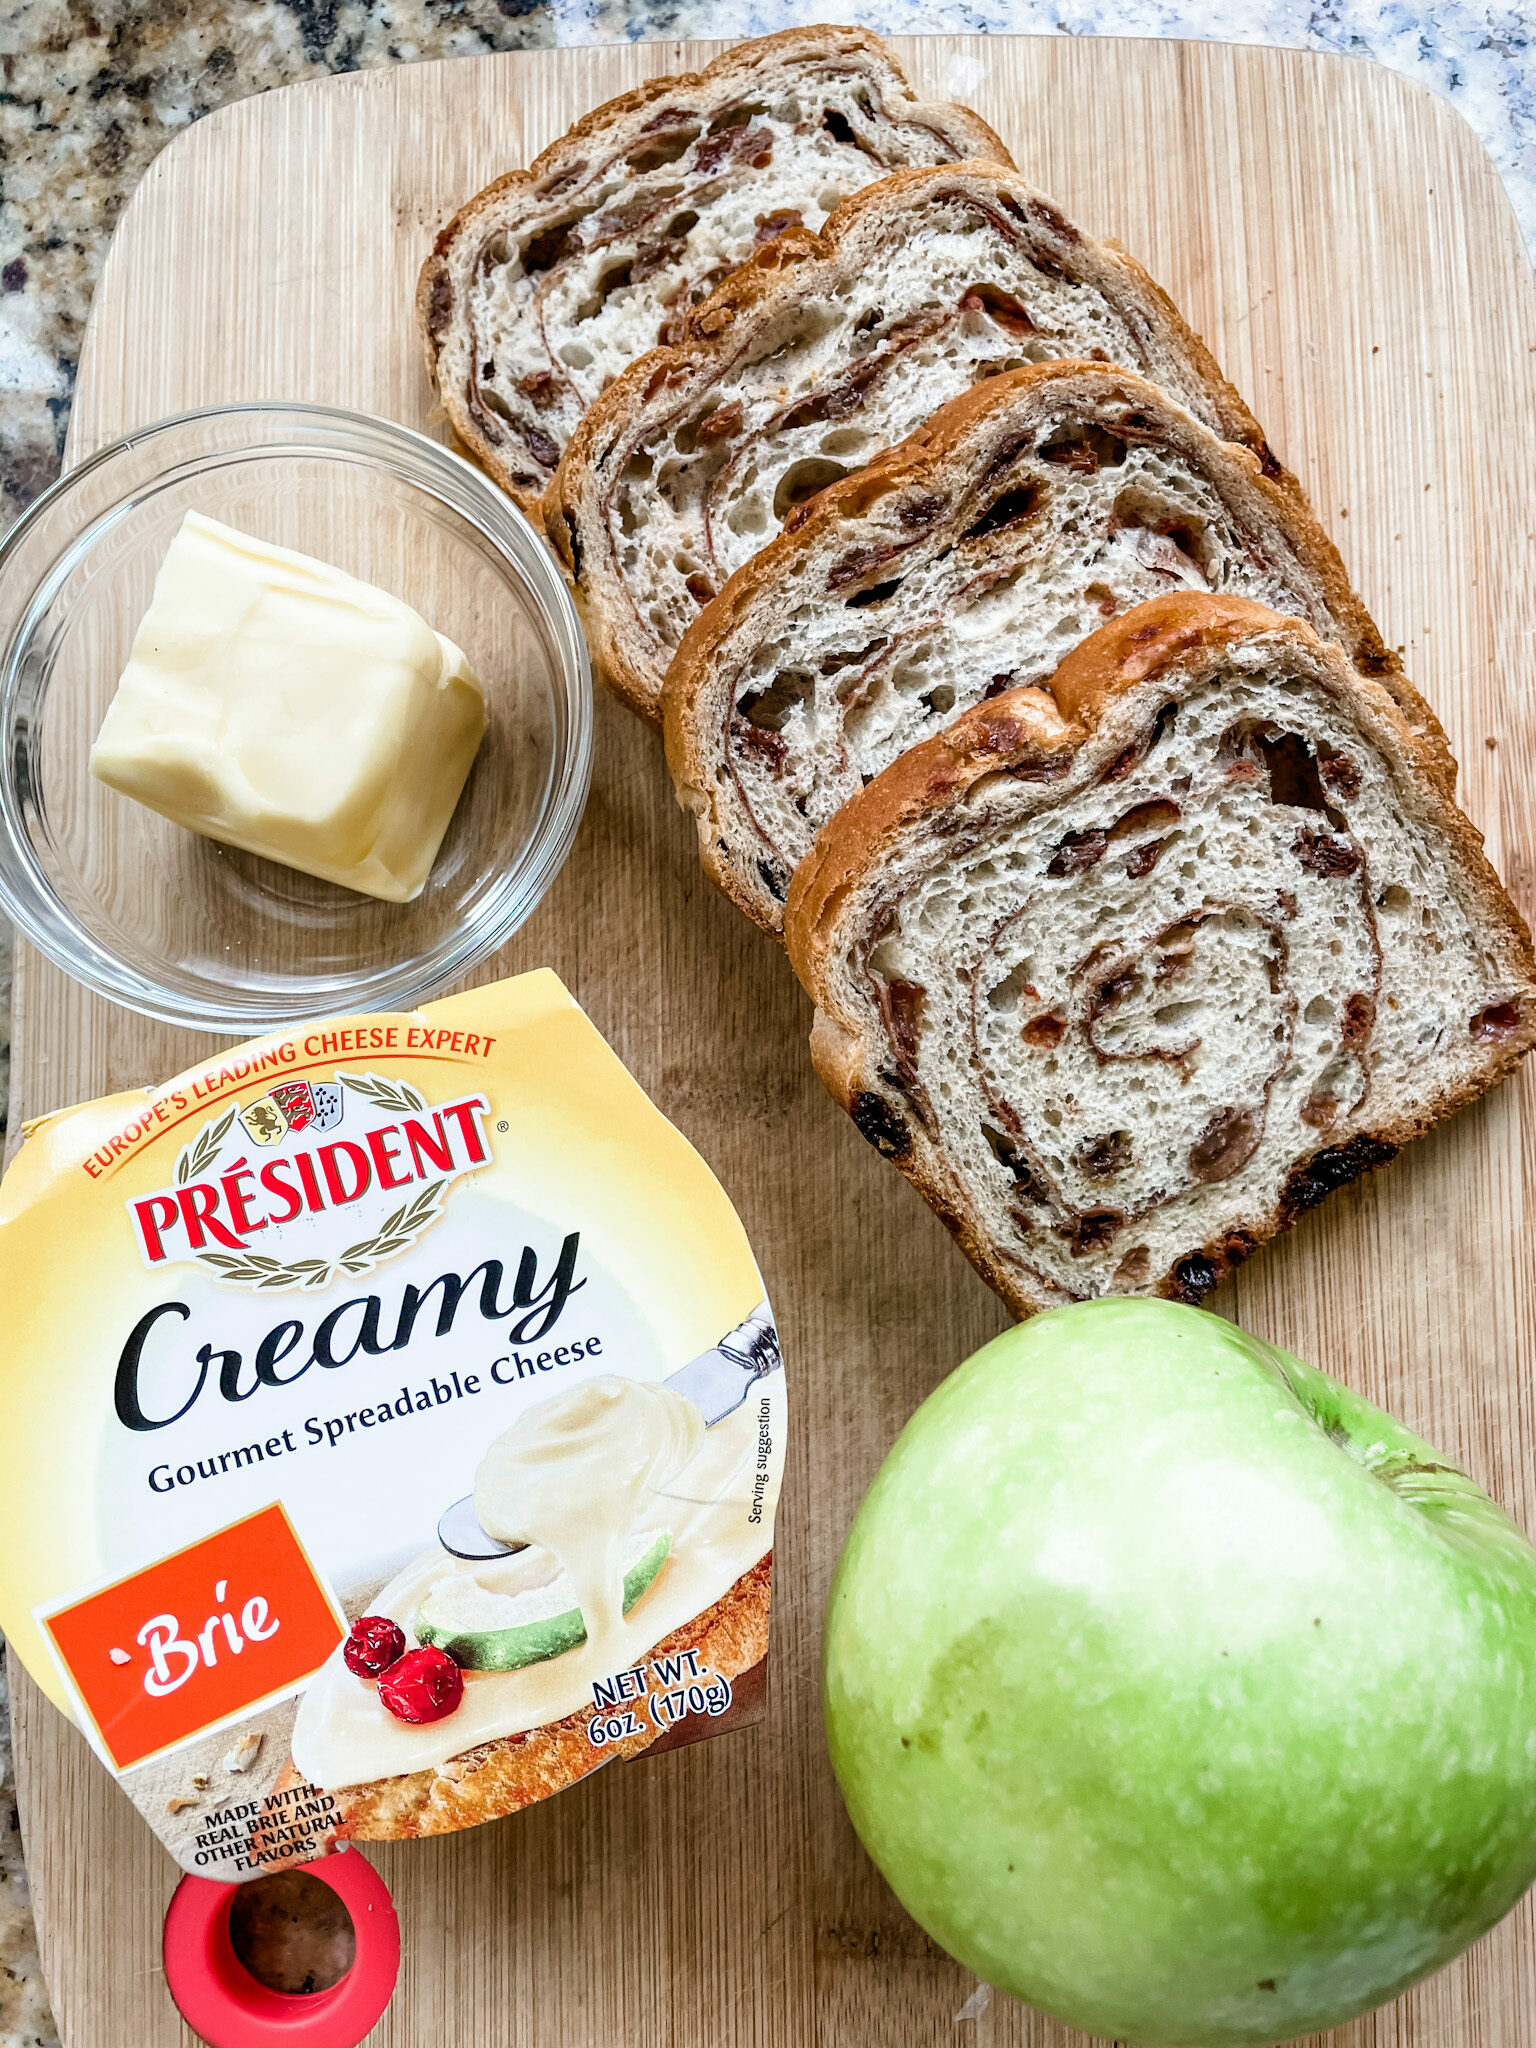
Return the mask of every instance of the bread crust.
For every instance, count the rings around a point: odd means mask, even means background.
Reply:
[[[1536,1042],[1536,958],[1528,928],[1485,855],[1482,836],[1455,805],[1432,737],[1415,731],[1381,683],[1357,673],[1306,625],[1244,600],[1181,591],[1133,608],[1067,654],[1047,688],[1005,691],[900,758],[842,808],[823,829],[791,886],[784,937],[793,967],[816,1007],[811,1040],[812,1061],[828,1090],[857,1121],[858,1098],[879,1063],[858,1018],[839,1009],[832,966],[842,950],[840,919],[852,891],[887,861],[906,830],[957,802],[986,777],[1073,756],[1088,742],[1117,697],[1200,662],[1202,656],[1258,636],[1271,644],[1297,646],[1328,666],[1334,685],[1369,713],[1373,734],[1424,813],[1447,837],[1505,977],[1522,1002],[1517,1025],[1488,1046],[1480,1072],[1428,1101],[1419,1111],[1354,1134],[1345,1148],[1320,1144],[1312,1158],[1348,1151],[1327,1185],[1337,1185],[1380,1163],[1504,1079]],[[1021,1319],[1054,1303],[1025,1284],[976,1226],[938,1152],[919,1134],[903,1156],[881,1146],[941,1217],[979,1273]],[[1240,1246],[1214,1239],[1201,1248],[1217,1279],[1294,1221],[1328,1191],[1305,1192]],[[1188,1299],[1164,1281],[1158,1292]]]
[[[852,26],[823,25],[787,29],[734,45],[700,71],[656,78],[591,110],[545,149],[525,168],[506,172],[465,203],[439,232],[419,275],[415,295],[416,320],[429,374],[460,445],[532,516],[537,511],[545,480],[526,485],[470,403],[463,380],[439,372],[450,339],[463,341],[454,324],[463,316],[454,275],[463,251],[480,247],[494,229],[515,229],[519,212],[535,212],[540,188],[587,169],[583,152],[595,141],[610,141],[621,154],[641,116],[667,98],[701,97],[706,103],[728,102],[763,68],[801,61],[861,60],[888,70],[909,94],[911,85],[888,43],[872,32]],[[914,94],[902,121],[933,130],[956,157],[983,154],[1011,163],[1007,150],[989,125],[970,109],[952,103],[919,101]]]
[[[635,1756],[665,1740],[645,1715],[640,1732],[598,1748],[587,1737],[589,1723],[609,1710],[590,1706],[547,1726],[480,1745],[438,1767],[336,1791],[335,1817],[327,1832],[311,1846],[314,1854],[350,1841],[383,1841],[452,1832],[517,1811],[573,1784],[612,1758]],[[657,1643],[646,1661],[692,1649],[711,1672],[735,1680],[761,1663],[768,1648],[772,1555],[770,1551],[703,1614]],[[281,1824],[282,1796],[306,1781],[289,1758],[267,1801],[274,1829]],[[266,1845],[265,1859],[274,1865],[286,1861],[275,1838]],[[253,1857],[263,1861],[263,1832],[259,1826],[253,1838]]]
[[[738,570],[693,621],[668,670],[662,701],[667,759],[680,800],[697,820],[702,864],[723,892],[764,930],[781,937],[785,908],[765,885],[756,887],[724,846],[716,807],[717,771],[733,707],[734,688],[760,612],[774,607],[780,593],[885,498],[901,491],[917,498],[933,490],[956,494],[954,472],[981,468],[994,445],[1048,411],[1064,385],[1082,391],[1082,410],[1122,401],[1161,419],[1170,438],[1182,438],[1226,496],[1253,495],[1278,526],[1304,574],[1318,587],[1352,665],[1379,678],[1434,755],[1434,771],[1452,791],[1457,770],[1442,729],[1431,708],[1404,675],[1352,586],[1337,549],[1317,519],[1297,479],[1274,462],[1267,469],[1249,448],[1220,441],[1138,373],[1099,363],[1058,360],[1028,366],[985,381],[951,400],[910,436],[856,473],[829,485],[791,516],[783,531]]]
[[[1147,272],[1115,242],[1091,240],[1004,162],[975,161],[901,169],[854,194],[835,210],[818,234],[791,228],[733,273],[690,315],[678,345],[655,349],[628,366],[584,415],[544,496],[542,514],[547,533],[572,583],[597,668],[609,687],[646,722],[659,726],[665,668],[612,556],[606,516],[610,481],[652,421],[709,388],[746,349],[749,331],[797,302],[826,296],[841,266],[858,276],[860,245],[887,221],[899,224],[918,202],[954,189],[995,208],[1008,204],[1019,216],[1080,248],[1084,265],[1102,267],[1124,299],[1180,362],[1190,384],[1207,394],[1214,427],[1225,440],[1247,448],[1266,476],[1286,478],[1249,408],[1223,375],[1209,349]],[[861,473],[833,489],[856,491],[844,504],[855,504]],[[953,403],[985,397],[985,383]]]

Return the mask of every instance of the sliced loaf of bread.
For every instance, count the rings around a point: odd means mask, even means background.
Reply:
[[[1179,592],[1126,612],[1069,653],[1046,687],[1014,690],[982,704],[889,767],[826,826],[791,890],[786,935],[792,961],[817,1006],[812,1049],[820,1074],[863,1132],[935,1205],[981,1272],[1017,1313],[1119,1292],[1197,1301],[1232,1267],[1339,1185],[1378,1163],[1504,1076],[1536,1039],[1536,961],[1526,929],[1450,795],[1439,759],[1388,692],[1303,625],[1245,601]]]
[[[838,807],[900,755],[982,700],[1009,688],[1046,682],[1069,648],[1118,612],[1179,587],[1248,597],[1306,621],[1393,692],[1437,747],[1444,739],[1416,693],[1398,686],[1396,668],[1293,478],[1267,475],[1250,451],[1224,443],[1141,377],[1093,364],[1052,362],[991,379],[951,402],[925,427],[856,476],[825,489],[697,615],[671,667],[664,696],[669,761],[682,799],[696,814],[704,865],[733,899],[768,930],[780,929],[789,881],[817,832]]]
[[[887,45],[854,27],[795,29],[737,45],[698,74],[660,78],[593,111],[522,171],[505,175],[467,203],[440,234],[419,279],[418,316],[432,376],[457,435],[503,487],[530,506],[547,485],[562,448],[583,410],[626,363],[678,329],[689,308],[762,244],[793,225],[816,229],[843,198],[895,168],[1007,153],[989,126],[966,108],[919,101]]]
[[[1161,386],[1222,438],[1249,446],[1267,472],[1278,472],[1256,424],[1203,345],[1143,270],[1113,245],[1090,240],[1015,173],[993,163],[897,172],[840,206],[819,236],[791,230],[735,273],[689,318],[680,344],[645,355],[611,385],[575,432],[545,503],[549,535],[573,577],[591,645],[605,679],[642,715],[656,720],[666,668],[697,611],[817,492],[906,437],[939,407],[979,381],[1030,362],[1071,357],[1124,364]]]

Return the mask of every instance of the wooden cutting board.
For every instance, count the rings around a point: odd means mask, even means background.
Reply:
[[[1002,1997],[981,2018],[955,2023],[974,1981],[914,1928],[873,1873],[842,1815],[818,1733],[815,1648],[828,1573],[855,1503],[905,1416],[1004,1317],[927,1210],[820,1093],[805,1050],[810,1011],[782,956],[703,882],[656,745],[626,713],[602,701],[592,802],[571,862],[534,919],[482,978],[545,963],[557,969],[647,1089],[714,1165],[744,1216],[782,1320],[794,1432],[777,1554],[772,1712],[757,1730],[600,1774],[538,1810],[456,1837],[371,1851],[399,1905],[407,1960],[377,2044],[478,2048],[905,2048],[1080,2041]],[[1447,726],[1462,764],[1462,797],[1528,916],[1533,912],[1531,659],[1536,639],[1536,291],[1509,204],[1471,132],[1447,106],[1389,73],[1345,58],[1155,42],[945,37],[897,44],[921,88],[970,100],[1071,215],[1140,255],[1206,335],[1338,537],[1361,591]],[[409,316],[415,273],[433,232],[456,204],[598,102],[656,73],[696,65],[716,46],[660,44],[482,58],[334,79],[247,101],[196,125],[158,158],[118,229],[92,318],[70,432],[73,457],[158,416],[217,401],[263,397],[331,401],[426,426],[432,407]],[[1535,1067],[1257,1258],[1216,1304],[1392,1408],[1536,1528],[1531,1350]],[[67,2048],[149,2048],[186,2041],[159,1974],[159,1934],[173,1866],[73,1732],[16,1672],[14,1718],[29,1864],[48,1978]],[[87,996],[24,948],[17,971],[15,1098],[18,1116],[165,1076],[206,1046]],[[1354,2048],[1536,2048],[1531,1900],[1465,1958],[1400,2004],[1331,2038]]]

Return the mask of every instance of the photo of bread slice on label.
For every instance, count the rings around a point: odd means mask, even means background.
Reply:
[[[463,1557],[434,1542],[368,1601],[368,1610],[303,1692],[291,1739],[294,1770],[307,1784],[336,1797],[361,1784],[453,1770],[465,1753],[567,1724],[580,1727],[595,1764],[615,1744],[645,1747],[696,1713],[705,1726],[728,1713],[734,1675],[704,1660],[696,1620],[732,1597],[766,1553],[763,1520],[751,1511],[764,1420],[772,1415],[782,1381],[775,1341],[709,1416],[677,1383],[696,1373],[693,1365],[659,1385],[602,1373],[536,1399],[484,1449],[473,1476],[476,1525],[501,1554]],[[743,1328],[767,1329],[765,1305]],[[657,1652],[663,1637],[677,1637],[678,1650]]]
[[[531,510],[583,410],[630,360],[670,336],[714,285],[766,243],[795,230],[815,231],[841,200],[891,169],[981,156],[1010,161],[995,131],[966,107],[919,100],[890,47],[859,28],[816,25],[739,43],[700,72],[659,78],[590,112],[524,170],[511,171],[468,202],[440,233],[420,276],[416,309],[431,373],[456,435],[498,482]]]
[[[593,1700],[561,1718],[517,1734],[490,1739],[429,1766],[335,1789],[323,1794],[324,1818],[304,1853],[314,1855],[350,1840],[379,1841],[446,1833],[511,1814],[576,1782],[609,1761],[686,1744],[758,1717],[764,1699],[772,1560],[769,1552],[705,1611],[654,1644],[638,1679],[614,1699]],[[317,1802],[314,1789],[290,1758],[252,1830],[252,1861],[274,1867],[287,1860],[287,1814]]]
[[[682,801],[695,813],[703,865],[737,905],[768,931],[781,931],[790,881],[821,826],[894,760],[982,701],[1021,686],[1044,685],[1070,646],[1136,604],[1181,588],[1252,599],[1304,620],[1388,689],[1417,730],[1441,749],[1440,728],[1417,694],[1396,684],[1397,668],[1294,479],[1268,474],[1250,450],[1227,443],[1139,375],[1094,363],[1060,362],[1028,366],[979,384],[858,475],[827,487],[697,616],[670,669],[664,697],[668,760]]]
[[[1445,757],[1402,678],[1366,677],[1308,627],[1249,602],[1183,591],[1129,610],[1076,647],[1046,682],[986,700],[884,770],[824,827],[790,894],[785,933],[792,963],[817,1005],[811,1052],[822,1078],[870,1142],[900,1167],[942,1215],[980,1272],[1017,1313],[1109,1294],[1153,1294],[1197,1304],[1227,1272],[1318,1202],[1503,1079],[1536,1041],[1536,962],[1527,930],[1453,799]]]
[[[577,428],[544,502],[547,532],[572,580],[595,662],[611,687],[647,721],[658,722],[666,668],[695,616],[816,492],[865,466],[974,384],[1032,362],[1072,358],[1121,364],[1154,382],[1221,438],[1250,448],[1269,475],[1280,473],[1258,425],[1199,338],[1141,266],[1115,245],[1090,238],[1014,169],[982,161],[896,172],[842,204],[818,235],[798,234],[771,242],[689,317],[677,342],[639,359],[617,378]]]

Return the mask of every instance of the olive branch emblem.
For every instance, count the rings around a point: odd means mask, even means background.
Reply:
[[[311,1289],[321,1286],[338,1268],[331,1262],[315,1259],[283,1263],[265,1255],[204,1252],[194,1254],[198,1262],[211,1267],[228,1281],[264,1290],[273,1290],[298,1286]]]
[[[238,1109],[232,1107],[223,1118],[205,1128],[193,1145],[182,1150],[176,1163],[175,1178],[177,1185],[185,1185],[201,1176],[215,1162],[221,1145],[235,1118]]]
[[[447,1186],[447,1182],[436,1182],[422,1189],[415,1199],[388,1217],[375,1235],[347,1248],[335,1263],[337,1270],[353,1274],[363,1272],[402,1249],[432,1221],[441,1210]]]
[[[261,1291],[294,1289],[319,1290],[340,1274],[359,1276],[405,1248],[441,1213],[449,1183],[436,1181],[420,1190],[416,1196],[389,1215],[373,1234],[349,1246],[333,1259],[313,1257],[285,1262],[261,1253],[202,1250],[192,1255],[227,1282]],[[373,1106],[398,1114],[425,1112],[429,1106],[424,1095],[410,1084],[370,1073],[361,1075],[337,1072],[336,1079]],[[208,1127],[179,1155],[174,1173],[177,1186],[185,1186],[211,1169],[238,1112],[238,1105]]]
[[[338,1071],[336,1078],[354,1092],[377,1106],[400,1114],[425,1111],[428,1105],[425,1097],[408,1083],[390,1080],[372,1073],[365,1075],[344,1074]]]

